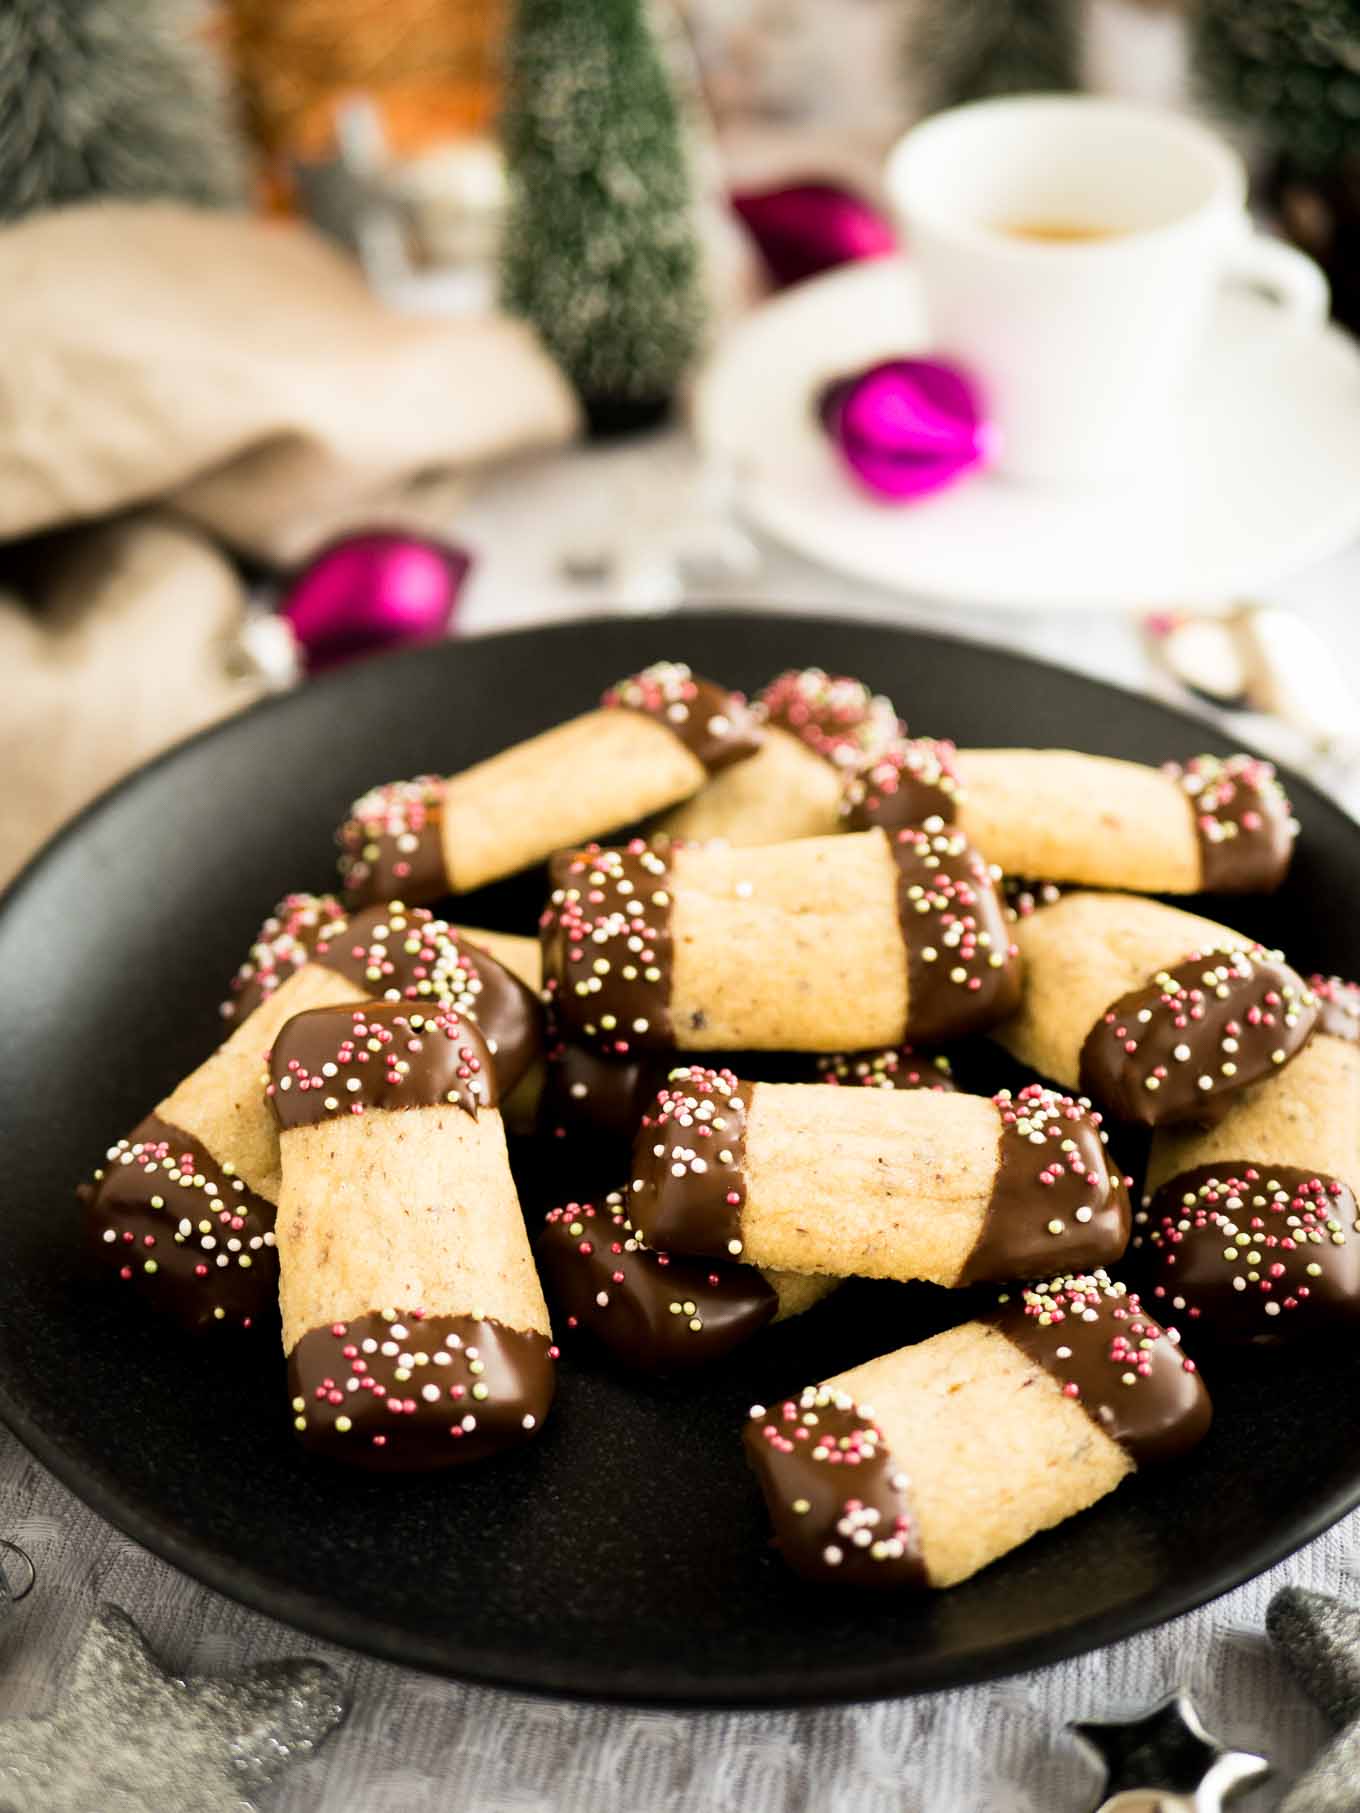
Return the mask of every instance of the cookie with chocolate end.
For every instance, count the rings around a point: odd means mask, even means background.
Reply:
[[[1270,892],[1286,875],[1299,825],[1271,765],[1249,755],[1200,756],[1161,768],[1063,749],[962,749],[926,741],[890,749],[870,770],[847,781],[846,810],[850,828],[893,827],[937,818],[956,827],[1008,874],[1041,875],[1069,885],[1173,894]]]
[[[753,1406],[744,1433],[745,1447],[769,1508],[777,1546],[793,1569],[814,1581],[895,1590],[949,1587],[1102,1498],[1139,1467],[1178,1458],[1204,1437],[1211,1415],[1208,1393],[1174,1335],[1146,1314],[1137,1297],[1099,1272],[1058,1278],[1013,1297],[993,1317],[968,1323],[839,1375],[775,1406]]]
[[[991,1035],[1023,1063],[1066,1087],[1077,1087],[1122,1121],[1149,1126],[1219,1119],[1243,1088],[1281,1070],[1305,1047],[1319,1016],[1318,1002],[1301,977],[1282,959],[1228,928],[1160,903],[1130,895],[1071,892],[1010,927],[1026,967],[1027,986],[1019,1012]]]
[[[1360,1311],[1360,1233],[1355,1205],[1360,1179],[1360,990],[1339,978],[1311,978],[1322,1009],[1318,1026],[1307,1048],[1281,1073],[1243,1092],[1216,1126],[1157,1133],[1150,1148],[1145,1205],[1136,1218],[1135,1251],[1152,1283],[1152,1299],[1207,1334],[1226,1340],[1292,1339],[1349,1320]]]
[[[881,831],[796,841],[754,849],[670,846],[637,840],[623,848],[565,852],[553,860],[551,896],[542,918],[545,994],[567,1037],[619,1058],[647,1049],[831,1051],[920,1040],[942,1042],[991,1025],[1015,1010],[1021,975],[991,868],[953,832],[907,828],[890,837]]]
[[[937,1092],[953,1092],[957,1087],[947,1054],[919,1052],[909,1043],[877,1050],[823,1055],[817,1058],[816,1065],[820,1080],[829,1085],[860,1086],[891,1090],[926,1089]]]
[[[270,1058],[268,1097],[280,1128],[282,1179],[276,1230],[283,1335],[293,1425],[305,1447],[318,1456],[373,1470],[424,1471],[475,1461],[524,1442],[540,1427],[553,1396],[554,1372],[550,1325],[508,1163],[492,1054],[473,1021],[450,1009],[395,1001],[317,1010],[295,1017],[282,1030]]]
[[[262,1072],[269,1047],[288,1020],[310,1008],[361,1003],[375,997],[448,1005],[476,1019],[493,1051],[502,1092],[513,1092],[512,1112],[533,1115],[541,1070],[542,1008],[532,993],[491,958],[456,936],[425,910],[392,905],[337,920],[322,903],[308,961],[284,975],[266,959],[258,974],[274,978],[219,1048],[157,1105],[152,1115],[114,1148],[84,1198],[97,1264],[126,1283],[132,1244],[142,1254],[131,1275],[142,1296],[191,1330],[249,1324],[272,1309],[277,1297],[277,1262],[273,1247],[274,1205],[278,1199],[280,1160],[277,1127],[262,1093]],[[248,1205],[242,1227],[239,1214],[188,1213],[166,1168],[172,1161],[191,1178],[192,1191]]]
[[[715,778],[690,801],[665,816],[656,829],[659,834],[690,841],[721,838],[734,845],[756,845],[830,834],[838,828],[843,775],[869,761],[904,732],[892,703],[855,678],[829,675],[818,667],[778,674],[757,696],[752,708],[765,729],[764,746],[752,760]]]
[[[377,786],[357,801],[337,833],[343,891],[352,905],[395,899],[424,903],[447,893],[463,893],[544,861],[553,851],[639,820],[696,793],[709,777],[755,755],[763,736],[742,695],[697,677],[682,663],[660,662],[606,690],[598,708],[449,777],[427,775]]]
[[[1036,1085],[988,1098],[928,1091],[899,1092],[740,1082],[730,1071],[677,1068],[644,1119],[634,1150],[628,1213],[649,1243],[671,1252],[723,1258],[805,1274],[923,1280],[951,1287],[1051,1273],[1056,1265],[1086,1266],[1116,1260],[1127,1246],[1131,1218],[1126,1181],[1109,1159],[1100,1116],[1088,1106]]]

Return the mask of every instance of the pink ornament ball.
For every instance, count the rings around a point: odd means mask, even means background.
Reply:
[[[851,262],[888,255],[897,248],[896,236],[884,216],[863,198],[839,186],[824,182],[806,182],[768,190],[733,193],[730,204],[752,235],[773,283],[780,288]]]
[[[993,459],[996,448],[996,429],[986,418],[974,386],[960,370],[939,360],[915,358],[885,361],[826,386],[817,403],[822,424],[854,477],[877,497],[897,501],[919,498],[944,488]]]
[[[434,539],[396,530],[374,529],[346,536],[322,548],[289,581],[277,610],[292,630],[307,672],[315,672],[372,652],[437,641],[447,634],[472,560],[467,552]]]

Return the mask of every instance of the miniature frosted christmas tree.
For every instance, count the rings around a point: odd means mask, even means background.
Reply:
[[[502,295],[506,307],[530,320],[576,388],[596,432],[616,432],[645,425],[663,415],[700,346],[705,308],[683,125],[644,0],[518,0],[510,38],[503,132],[511,189],[502,268]]]
[[[907,34],[907,76],[921,112],[929,113],[966,102],[1003,94],[1074,89],[1080,83],[1080,0],[917,0]]]
[[[193,37],[194,13],[180,0],[5,0],[0,6],[0,219],[99,197],[172,198],[205,205],[232,205],[243,197],[243,157],[227,111],[211,50]]]

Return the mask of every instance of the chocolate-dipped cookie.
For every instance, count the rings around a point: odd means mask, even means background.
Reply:
[[[377,786],[357,801],[337,834],[342,882],[349,903],[360,906],[397,898],[416,903],[468,891],[541,862],[555,850],[636,821],[695,793],[709,776],[756,754],[762,736],[743,697],[696,676],[681,663],[660,662],[608,689],[596,709],[449,777],[427,775]]]
[[[745,1448],[766,1499],[778,1548],[788,1563],[810,1580],[898,1590],[955,1585],[1025,1541],[1097,1501],[1137,1468],[1178,1458],[1202,1439],[1210,1421],[1209,1395],[1175,1337],[1145,1312],[1137,1297],[1099,1271],[1087,1276],[1069,1274],[1019,1293],[990,1318],[968,1323],[869,1362],[774,1406],[753,1406],[745,1431]]]
[[[902,1092],[740,1082],[730,1071],[677,1068],[645,1118],[635,1146],[628,1212],[648,1242],[670,1252],[725,1258],[806,1274],[925,1280],[951,1287],[1051,1273],[1055,1265],[1085,1266],[1117,1260],[1127,1244],[1131,1220],[1126,1181],[1109,1159],[1098,1112],[1038,1085],[988,1098],[928,1091]]]
[[[271,1054],[268,1095],[279,1124],[283,1171],[276,1232],[284,1345],[294,1426],[304,1445],[320,1456],[375,1470],[422,1471],[478,1459],[524,1441],[540,1427],[554,1391],[550,1326],[508,1164],[492,1054],[473,1021],[453,1010],[398,1001],[315,1010],[285,1025]]]
[[[1022,1062],[1066,1087],[1079,1089],[1120,1120],[1147,1126],[1210,1122],[1222,1115],[1244,1088],[1282,1070],[1302,1052],[1318,1020],[1319,1004],[1304,980],[1280,957],[1221,925],[1137,896],[1070,892],[1014,921],[1010,929],[1025,962],[1026,990],[1019,1012],[992,1035]]]
[[[1015,1010],[1021,977],[991,869],[954,833],[906,828],[890,837],[881,831],[792,842],[756,849],[668,847],[637,840],[621,849],[570,851],[553,860],[551,897],[542,919],[545,993],[566,1036],[619,1058],[650,1048],[833,1051],[919,1040],[942,1042],[991,1025]]]

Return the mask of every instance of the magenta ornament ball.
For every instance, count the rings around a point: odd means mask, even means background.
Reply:
[[[851,262],[884,256],[896,250],[897,238],[882,213],[863,198],[838,185],[824,182],[807,182],[766,190],[733,193],[730,204],[752,235],[774,284],[779,288]]]
[[[935,493],[989,462],[996,452],[996,430],[986,417],[975,387],[959,369],[939,360],[914,358],[885,361],[828,385],[817,401],[823,426],[855,478],[877,497],[898,502]]]
[[[291,628],[307,671],[317,671],[371,652],[436,641],[446,635],[453,620],[461,588],[472,564],[471,555],[451,545],[403,531],[374,529],[349,535],[322,548],[288,581],[277,610]]]

